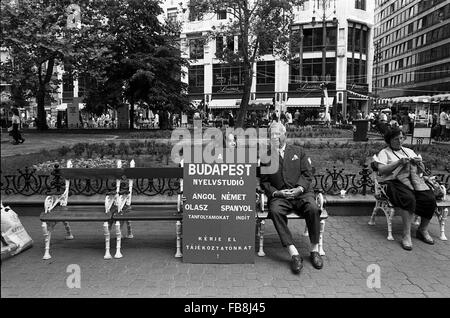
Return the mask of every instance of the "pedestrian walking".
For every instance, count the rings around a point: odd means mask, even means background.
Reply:
[[[448,118],[448,116],[446,112],[445,112],[443,108],[442,111],[439,116],[440,120],[440,129],[441,127],[440,134],[440,138],[443,139],[445,138],[446,122]]]
[[[26,140],[22,137],[19,128],[20,130],[20,120],[19,113],[18,109],[14,107],[13,109],[12,107],[12,113],[13,113],[11,121],[12,121],[12,129],[10,133],[10,134],[13,138],[13,144],[18,145],[16,144],[22,143]]]

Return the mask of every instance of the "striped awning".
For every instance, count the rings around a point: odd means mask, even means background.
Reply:
[[[391,99],[393,103],[431,103],[432,101],[432,96],[428,96],[422,95],[424,96],[405,96],[393,98]]]
[[[214,99],[210,101],[208,105],[208,108],[213,109],[230,109],[239,108],[240,106],[240,100],[232,99]]]
[[[321,98],[319,97],[312,97],[308,98],[289,98],[286,103],[286,107],[291,107],[308,108],[312,108],[321,107]]]
[[[369,100],[369,96],[357,93],[350,90],[347,90],[348,95],[349,94],[348,98],[354,100]]]
[[[450,94],[437,94],[439,95],[435,95],[431,97],[431,100],[437,102],[446,101],[450,101]]]

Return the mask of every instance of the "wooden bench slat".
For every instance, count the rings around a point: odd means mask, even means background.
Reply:
[[[114,220],[131,220],[129,221],[138,220],[143,220],[141,221],[150,220],[182,220],[182,214],[177,211],[177,205],[139,205],[137,206],[133,206],[129,209],[120,214],[114,214],[113,217]]]
[[[51,212],[47,213],[41,213],[40,220],[45,222],[48,221],[56,222],[59,221],[86,221],[84,222],[93,221],[106,221],[111,220],[112,213],[105,213],[105,209],[104,205],[87,205],[83,206],[58,206],[54,208]]]
[[[120,179],[124,174],[124,170],[119,168],[61,168],[61,174],[64,179],[78,179],[83,178],[100,179],[105,178],[116,179]]]

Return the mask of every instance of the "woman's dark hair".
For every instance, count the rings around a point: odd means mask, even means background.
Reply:
[[[11,110],[14,115],[19,116],[19,112],[17,108],[12,108]]]
[[[390,141],[394,138],[398,136],[402,133],[402,131],[399,127],[395,126],[391,128],[388,128],[384,135],[384,139],[387,144],[390,144]]]
[[[272,120],[278,121],[278,117],[276,113],[274,112],[271,117]]]

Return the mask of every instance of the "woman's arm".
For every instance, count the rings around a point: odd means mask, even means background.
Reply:
[[[389,164],[382,164],[378,163],[378,169],[379,173],[386,176],[387,175],[391,174],[398,166],[407,164],[409,162],[409,158],[402,158]]]

